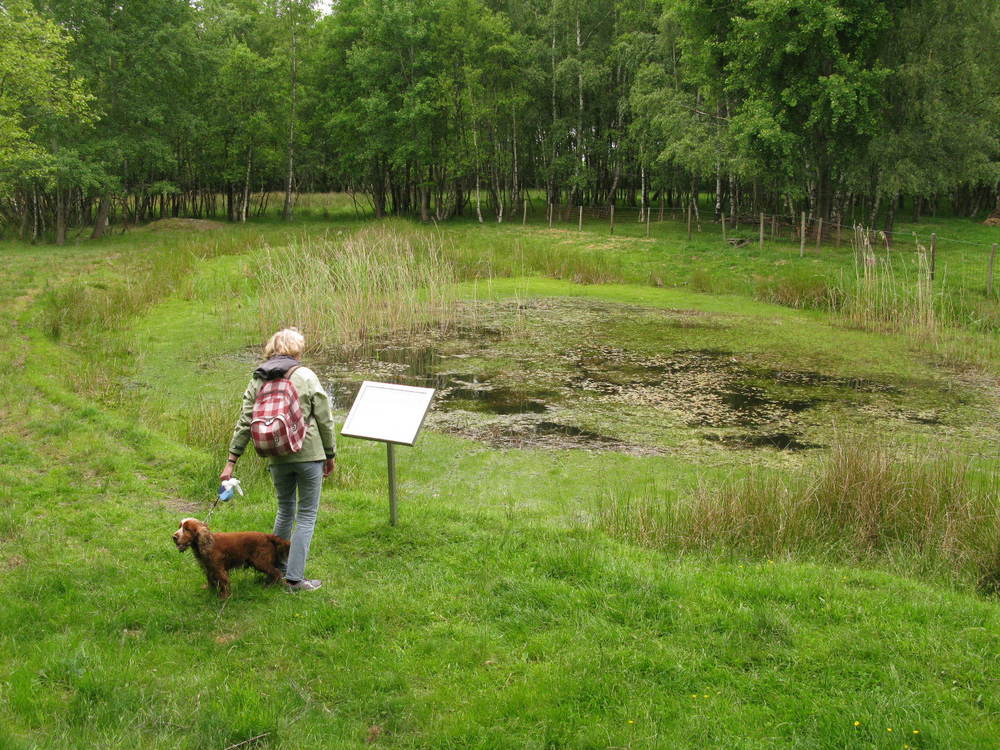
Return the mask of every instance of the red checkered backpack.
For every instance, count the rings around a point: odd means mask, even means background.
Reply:
[[[256,396],[250,426],[252,440],[257,453],[262,456],[282,456],[298,452],[301,448],[306,434],[307,427],[301,411],[297,390],[290,379],[292,373],[299,368],[293,367],[285,373],[284,377],[266,381],[261,387]]]

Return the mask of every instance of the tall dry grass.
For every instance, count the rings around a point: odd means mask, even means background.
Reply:
[[[902,457],[876,441],[841,440],[817,466],[791,476],[760,470],[716,484],[703,483],[688,498],[671,501],[655,491],[640,493],[610,491],[599,501],[596,516],[598,525],[610,534],[650,547],[684,550],[729,550],[740,556],[770,558],[785,556],[840,562],[884,562],[911,572],[941,575],[959,581],[975,582],[982,590],[1000,591],[1000,471],[970,470],[967,461],[958,456]]]
[[[266,247],[256,254],[252,265],[259,284],[259,332],[263,338],[281,326],[294,325],[304,332],[310,349],[353,352],[366,350],[387,334],[404,334],[434,326],[447,326],[454,320],[454,271],[444,255],[438,235],[389,224],[380,224],[349,234],[332,237],[302,238],[280,248]]]
[[[1000,338],[994,335],[998,325],[996,309],[967,290],[949,290],[940,269],[936,279],[931,276],[930,257],[926,248],[917,241],[914,253],[891,248],[881,233],[876,235],[858,226],[852,242],[855,251],[854,276],[843,276],[830,286],[830,308],[846,325],[868,331],[901,333],[926,349],[945,364],[963,367],[971,366],[984,371],[991,370],[1000,352]]]
[[[878,235],[881,244],[876,244],[870,231],[856,226],[852,243],[854,250],[854,278],[842,285],[842,299],[838,311],[850,325],[867,330],[876,330],[906,333],[927,339],[933,339],[937,333],[941,316],[947,317],[944,294],[935,294],[935,282],[931,277],[929,255],[925,247],[917,243],[915,256],[894,251],[885,240],[885,234]],[[907,262],[915,263],[915,269],[904,269],[900,267]]]

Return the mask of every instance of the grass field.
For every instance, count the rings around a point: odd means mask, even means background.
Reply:
[[[911,315],[909,294],[922,282],[918,251],[898,251],[882,266],[881,307],[851,307],[844,301],[873,294],[850,246],[810,248],[800,260],[797,242],[731,248],[707,225],[689,242],[679,223],[606,227],[450,223],[430,228],[357,216],[351,201],[315,198],[291,227],[268,221],[216,228],[173,222],[66,248],[0,243],[0,304],[10,325],[0,341],[0,487],[0,596],[0,748],[787,748],[992,748],[1000,735],[1000,407],[998,302],[985,297],[983,253],[1000,231],[954,219],[916,228],[962,241],[940,245],[929,318]],[[384,448],[341,437],[337,474],[328,481],[307,573],[325,581],[318,593],[290,596],[237,572],[229,602],[215,600],[190,554],[178,555],[169,537],[182,516],[204,516],[214,492],[238,398],[264,333],[288,323],[310,331],[310,362],[346,379],[408,372],[384,351],[428,352],[454,398],[441,402],[415,449],[400,449],[401,524],[388,527]],[[216,530],[271,529],[274,498],[261,462],[248,457],[238,469],[249,493],[213,514]],[[539,414],[487,412],[452,383],[471,374],[530,403],[545,398]],[[738,440],[789,432],[808,447],[798,451]],[[293,313],[280,306],[289,288],[305,303]],[[388,274],[387,257],[414,272]]]

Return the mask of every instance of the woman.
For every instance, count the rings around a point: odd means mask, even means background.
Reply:
[[[265,362],[254,370],[252,379],[243,396],[241,416],[235,428],[229,448],[229,458],[219,478],[224,481],[231,478],[236,464],[250,440],[252,414],[257,393],[265,381],[281,378],[293,368],[290,378],[298,393],[300,406],[307,430],[301,449],[295,453],[268,457],[270,471],[277,495],[278,508],[273,533],[292,542],[284,574],[286,584],[290,591],[311,591],[321,587],[321,581],[305,578],[304,571],[318,510],[323,479],[334,471],[336,450],[334,425],[329,398],[314,372],[301,365],[300,359],[304,350],[305,338],[294,328],[280,330],[272,336],[264,348]]]

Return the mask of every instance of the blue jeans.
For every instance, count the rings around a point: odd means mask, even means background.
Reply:
[[[284,572],[287,579],[296,581],[304,579],[304,570],[314,529],[319,506],[323,479],[323,460],[270,465],[270,471],[277,495],[278,506],[273,533],[292,542]]]

